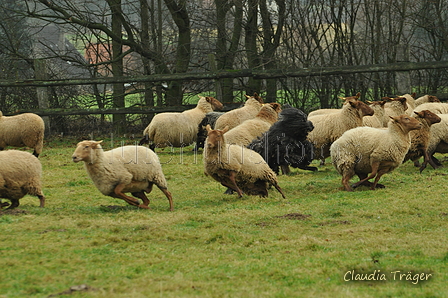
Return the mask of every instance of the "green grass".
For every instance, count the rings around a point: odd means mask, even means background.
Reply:
[[[447,232],[448,210],[446,179],[448,170],[427,168],[422,174],[408,162],[380,180],[388,188],[372,191],[363,188],[351,193],[340,191],[340,178],[330,163],[313,173],[294,169],[290,176],[278,176],[287,198],[283,199],[273,188],[268,198],[247,196],[223,195],[225,188],[203,174],[202,156],[193,154],[190,147],[184,149],[181,156],[179,149],[158,151],[175,203],[175,212],[168,212],[168,200],[156,187],[150,195],[152,210],[139,210],[119,200],[101,195],[91,182],[82,165],[71,162],[71,156],[77,141],[73,140],[48,141],[40,158],[44,171],[43,183],[47,201],[46,208],[38,208],[38,198],[25,196],[17,212],[0,214],[0,241],[2,277],[0,297],[140,297],[446,297],[448,277],[448,243]],[[344,281],[344,274],[351,270],[360,273],[372,273],[376,270],[386,274],[388,281]],[[429,281],[413,284],[409,281],[393,280],[392,271],[433,274]],[[70,291],[70,286],[89,285],[86,291]],[[111,142],[105,141],[105,149],[109,148]]]

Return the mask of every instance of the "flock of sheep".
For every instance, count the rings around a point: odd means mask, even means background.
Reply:
[[[146,194],[150,193],[154,184],[162,191],[169,201],[170,211],[174,210],[173,199],[168,187],[155,149],[170,146],[179,148],[196,142],[195,150],[203,149],[204,173],[227,188],[226,193],[267,196],[269,188],[273,186],[285,199],[285,194],[279,184],[278,177],[280,171],[286,175],[291,167],[314,171],[318,168],[309,165],[315,159],[320,159],[322,165],[330,155],[333,165],[342,177],[342,187],[349,192],[362,184],[373,189],[385,186],[378,183],[381,176],[392,171],[405,161],[410,160],[423,171],[428,163],[435,168],[442,164],[433,156],[435,152],[448,153],[448,103],[441,103],[435,96],[425,95],[415,100],[415,93],[368,103],[361,102],[359,93],[354,96],[340,98],[344,101],[341,109],[318,109],[308,115],[288,104],[265,103],[259,95],[248,96],[243,106],[225,113],[217,112],[224,106],[216,98],[201,96],[195,108],[179,113],[161,113],[156,115],[144,131],[144,136],[138,146],[124,146],[107,151],[102,150],[101,141],[86,140],[78,143],[72,157],[73,162],[84,162],[85,169],[97,188],[102,194],[123,200],[133,206],[148,209],[150,202]],[[45,206],[45,199],[41,185],[42,166],[38,159],[43,147],[44,121],[37,115],[30,113],[7,117],[0,112],[0,150],[8,146],[34,148],[33,154],[17,150],[0,151],[0,196],[12,203],[0,202],[0,208],[6,207],[10,209],[19,206],[19,200],[27,194],[38,196],[41,208]],[[349,181],[356,174],[360,180],[350,186]],[[420,156],[424,161],[419,163]]]

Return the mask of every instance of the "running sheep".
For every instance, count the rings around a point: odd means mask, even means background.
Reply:
[[[269,184],[274,186],[281,194],[284,199],[286,197],[278,184],[277,176],[275,174],[264,161],[262,157],[254,151],[241,146],[226,144],[225,135],[229,128],[222,130],[212,130],[208,124],[207,128],[208,134],[203,154],[204,170],[205,175],[209,176],[231,190],[236,191],[239,197],[242,197],[243,193],[250,195],[258,195],[264,197],[268,196],[268,190]]]
[[[316,109],[318,110],[311,111],[308,115],[308,117],[310,117],[318,115],[323,115],[336,112],[338,112],[342,109]],[[359,91],[356,95],[347,97],[338,97],[343,101],[343,105],[344,105],[350,100],[357,100],[360,98],[361,94]]]
[[[425,103],[437,102],[441,102],[440,101],[436,96],[430,95],[424,95],[415,100],[415,107],[414,109],[418,106]]]
[[[407,98],[405,97],[397,97],[393,98],[387,97],[383,97],[382,100],[386,100],[387,101],[384,107],[385,111],[385,115],[383,124],[385,128],[386,126],[387,128],[390,117],[395,117],[400,115],[407,114],[409,115],[407,111],[408,109]]]
[[[425,103],[418,106],[413,110],[419,112],[423,110],[428,110],[436,114],[447,114],[448,112],[448,103],[432,102],[428,102],[430,103]]]
[[[428,147],[427,151],[430,159],[428,162],[424,161],[421,167],[425,168],[427,163],[429,162],[433,168],[437,168],[443,165],[432,155],[438,153],[448,153],[448,114],[437,114],[441,120],[440,122],[432,125],[430,129],[430,135]]]
[[[366,104],[356,99],[349,99],[340,111],[324,115],[317,115],[312,117],[308,117],[308,120],[312,122],[315,128],[308,134],[308,139],[314,146],[315,158],[321,159],[321,165],[323,165],[326,158],[330,156],[330,145],[336,140],[347,130],[363,125],[362,120],[364,116],[372,116],[374,113],[373,109]]]
[[[362,127],[355,128],[347,131],[337,140],[332,144],[330,149],[333,164],[340,175],[342,175],[342,182],[343,188],[347,191],[353,191],[353,189],[361,185],[369,186],[373,190],[376,188],[384,188],[384,185],[378,184],[379,179],[385,174],[391,172],[401,164],[411,145],[411,140],[409,132],[421,128],[422,124],[416,119],[407,115],[399,115],[401,116],[391,117],[387,129],[382,128]],[[359,177],[360,181],[350,186],[349,181],[355,174]],[[374,182],[368,181],[374,178]]]
[[[187,110],[181,113],[162,113],[155,115],[150,124],[146,128],[143,133],[144,137],[140,141],[139,145],[151,143],[150,147],[153,151],[156,148],[163,148],[168,146],[177,147],[182,147],[190,144],[196,141],[198,130],[198,126],[206,114],[215,110],[219,110],[223,108],[223,104],[213,97],[207,97],[199,96],[200,99],[194,109]]]
[[[149,209],[150,202],[145,193],[150,193],[154,184],[162,191],[169,201],[170,211],[174,211],[172,196],[167,187],[167,183],[158,157],[153,151],[146,147],[142,146],[125,146],[106,151],[103,150],[100,144],[103,141],[84,140],[86,141],[79,142],[72,156],[72,160],[76,163],[82,161],[88,174],[99,191],[104,195],[121,199],[129,204],[140,208]],[[124,193],[131,193],[134,198]],[[141,205],[137,198],[143,201]]]
[[[270,103],[264,105],[259,112],[255,118],[247,120],[243,122],[234,128],[226,132],[226,142],[229,144],[244,146],[248,145],[255,139],[260,136],[270,128],[278,119],[278,115],[281,110],[281,105],[277,103]]]
[[[16,150],[6,150],[0,152],[0,198],[10,199],[11,203],[7,209],[12,209],[19,206],[19,200],[28,194],[29,195],[37,196],[40,201],[40,207],[45,207],[45,197],[42,191],[41,183],[42,167],[40,162],[37,157],[28,152]],[[1,207],[5,207],[9,205],[8,203],[0,203]]]
[[[253,96],[245,95],[247,99],[243,107],[232,110],[226,113],[218,118],[215,124],[215,129],[219,129],[221,130],[228,126],[229,130],[235,127],[240,124],[246,120],[254,118],[258,113],[262,107],[264,102],[262,98],[255,92]]]
[[[441,118],[437,115],[427,110],[424,110],[420,112],[414,112],[415,116],[414,117],[422,124],[422,128],[418,130],[412,130],[410,133],[411,141],[411,145],[405,157],[403,162],[410,160],[414,161],[414,165],[418,166],[418,159],[423,156],[424,157],[424,161],[420,168],[421,173],[429,162],[435,169],[436,167],[435,163],[431,159],[428,153],[428,146],[430,141],[431,133],[431,129],[432,125],[440,122]]]
[[[4,116],[0,110],[0,150],[4,150],[7,146],[20,147],[26,146],[34,149],[33,155],[37,157],[42,153],[45,128],[43,119],[38,115],[31,113],[27,113],[11,116]]]

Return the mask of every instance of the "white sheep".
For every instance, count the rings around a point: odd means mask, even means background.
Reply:
[[[407,111],[408,109],[407,98],[405,97],[397,97],[393,98],[387,97],[383,97],[382,100],[386,100],[387,101],[385,105],[384,104],[385,114],[384,120],[383,124],[385,128],[386,126],[387,128],[390,117],[395,117],[400,115],[407,114],[409,115]]]
[[[162,148],[169,146],[176,147],[182,147],[190,144],[196,141],[198,130],[198,126],[206,114],[213,111],[222,109],[223,104],[213,97],[207,97],[199,96],[200,98],[195,108],[179,113],[162,113],[155,115],[150,123],[143,132],[144,138],[140,141],[140,145],[150,142],[152,142],[151,149]]]
[[[401,115],[396,117],[391,117],[387,129],[382,128],[362,127],[355,128],[347,131],[337,140],[332,144],[330,149],[333,164],[338,172],[342,175],[342,185],[346,191],[351,191],[360,185],[367,185],[372,189],[385,187],[377,183],[383,174],[391,172],[401,164],[411,144],[411,140],[409,134],[411,130],[419,129],[423,126],[418,120],[407,115]],[[349,181],[355,174],[359,177],[360,181],[351,186],[349,185]],[[367,180],[375,178],[373,183]]]
[[[448,153],[448,114],[437,114],[441,120],[440,122],[432,125],[430,129],[430,136],[427,151],[430,159],[429,161],[424,161],[420,168],[425,168],[427,163],[429,162],[434,168],[441,166],[441,163],[436,159],[433,156],[434,153]]]
[[[154,184],[163,192],[168,199],[171,211],[173,211],[173,202],[171,193],[167,190],[167,183],[158,157],[153,151],[146,147],[142,146],[125,146],[106,151],[103,150],[100,144],[103,141],[90,141],[86,140],[78,143],[76,148],[71,158],[75,163],[83,161],[86,170],[98,190],[104,195],[116,198],[122,199],[131,205],[147,209],[150,202],[145,193],[150,193]],[[130,192],[135,198],[139,198],[143,201],[143,205],[136,199],[125,194]]]
[[[406,108],[405,114],[412,116],[413,115],[413,111],[416,106],[415,101],[416,94],[415,92],[411,94],[405,94],[397,97],[402,97],[406,98],[407,110]]]
[[[26,146],[34,149],[33,155],[37,157],[42,153],[45,128],[43,119],[38,115],[31,113],[27,113],[11,116],[4,116],[0,110],[0,150],[4,150],[6,146],[21,147]]]
[[[366,116],[362,118],[363,124],[364,126],[375,127],[377,128],[384,127],[383,122],[384,124],[385,112],[384,106],[386,102],[387,101],[376,101],[372,102],[368,101],[367,102],[374,112],[374,115],[370,116]]]
[[[415,100],[415,107],[416,107],[424,103],[436,102],[440,102],[440,101],[436,96],[430,95],[423,95]]]
[[[261,136],[264,132],[268,131],[271,126],[278,120],[278,115],[281,111],[281,105],[277,103],[270,103],[264,105],[255,118],[247,120],[227,132],[226,133],[226,142],[230,144],[246,146],[250,144],[254,139]]]
[[[244,192],[249,195],[257,195],[265,197],[268,195],[268,184],[273,185],[281,194],[284,199],[286,197],[278,184],[277,176],[264,160],[261,155],[252,150],[242,146],[226,144],[225,135],[229,128],[222,130],[212,130],[208,124],[207,126],[208,135],[203,153],[204,173],[220,183],[224,186],[237,192],[240,198]]]
[[[418,130],[412,130],[410,133],[411,141],[411,145],[405,157],[403,162],[410,160],[414,161],[414,165],[418,166],[418,159],[423,156],[424,158],[424,162],[420,168],[420,172],[422,172],[426,166],[428,162],[435,168],[436,166],[431,159],[428,153],[428,146],[430,141],[431,133],[431,127],[435,124],[440,123],[441,119],[439,116],[427,110],[424,110],[420,112],[414,112],[414,117],[422,124],[422,128]]]
[[[338,112],[342,110],[340,109],[318,109],[316,110],[312,111],[308,114],[308,118],[309,117],[320,115],[323,115]],[[347,104],[348,101],[354,99],[352,100],[357,100],[360,98],[361,94],[359,91],[356,95],[347,97],[337,97],[343,101],[343,105]]]
[[[448,103],[432,102],[427,102],[429,103],[424,103],[418,106],[414,109],[414,111],[419,112],[423,110],[428,110],[436,114],[447,114],[448,112]]]
[[[222,130],[226,127],[232,129],[246,120],[254,118],[258,113],[262,107],[263,103],[263,99],[256,93],[252,96],[245,95],[247,99],[243,107],[238,108],[225,113],[217,119],[214,128]]]
[[[40,207],[44,207],[45,203],[45,199],[41,185],[42,167],[40,162],[37,157],[28,152],[16,150],[6,150],[0,152],[0,198],[10,199],[11,204],[7,209],[15,208],[19,206],[19,200],[27,194],[37,196],[40,201]],[[0,205],[4,207],[8,205],[6,202]]]
[[[347,102],[339,112],[323,115],[317,115],[312,117],[308,117],[308,120],[312,122],[315,128],[308,134],[308,140],[313,143],[315,152],[315,158],[321,160],[321,164],[323,164],[325,159],[330,156],[330,145],[346,131],[353,128],[363,125],[362,120],[363,116],[371,116],[375,112],[368,105],[358,100],[350,99]]]

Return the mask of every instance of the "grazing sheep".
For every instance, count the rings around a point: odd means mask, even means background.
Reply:
[[[413,110],[419,112],[423,110],[428,110],[436,114],[447,114],[448,112],[448,103],[432,102],[428,103],[425,103],[418,106]]]
[[[281,105],[277,103],[270,103],[264,105],[259,112],[255,118],[246,120],[234,128],[226,132],[226,142],[229,144],[244,146],[250,145],[251,141],[262,135],[264,132],[268,131],[271,126],[278,120],[278,113],[281,112]]]
[[[207,126],[208,135],[203,153],[204,169],[204,173],[228,188],[237,192],[239,197],[242,197],[243,192],[249,195],[257,195],[265,197],[268,195],[268,184],[273,185],[281,194],[284,199],[286,197],[278,184],[277,177],[259,154],[254,151],[242,146],[226,144],[225,135],[229,128],[222,130],[212,130],[208,124]]]
[[[431,95],[424,95],[415,100],[415,107],[416,107],[424,103],[439,102],[441,101],[435,96]]]
[[[215,124],[215,129],[219,129],[221,130],[225,128],[225,127],[229,127],[230,130],[246,120],[254,118],[258,113],[262,107],[263,103],[263,99],[255,92],[253,96],[245,95],[247,99],[243,107],[232,110],[226,113],[218,118]]]
[[[378,187],[383,189],[384,185],[377,184],[381,176],[392,171],[401,164],[411,144],[409,132],[416,129],[420,129],[422,125],[418,120],[407,115],[401,115],[396,117],[391,117],[387,129],[367,127],[359,127],[347,131],[337,140],[332,144],[330,149],[333,164],[338,172],[342,175],[342,185],[346,191],[351,191],[360,185],[368,185],[372,190]],[[351,186],[349,185],[349,181],[355,174],[359,177],[360,181]],[[375,178],[373,183],[367,180]]]
[[[331,113],[339,112],[342,109],[316,109],[318,110],[311,111],[308,115],[308,117],[310,117],[318,115],[323,115]],[[361,94],[359,91],[355,96],[343,97],[337,97],[342,100],[344,105],[350,100],[357,100],[360,98]]]
[[[314,153],[314,149],[312,143],[307,140],[308,133],[314,129],[312,122],[307,120],[307,116],[304,112],[286,104],[282,106],[282,111],[279,115],[279,120],[271,126],[269,130],[260,137],[252,141],[248,147],[263,156],[271,169],[278,175],[280,167],[283,174],[290,174],[289,166],[305,170],[316,171],[318,168],[309,166],[313,159]]]
[[[385,112],[384,106],[386,102],[387,101],[376,101],[372,102],[368,101],[367,102],[374,112],[374,116],[367,116],[363,117],[362,122],[363,120],[363,126],[375,127],[377,128],[384,127],[383,122],[384,124]]]
[[[146,128],[143,133],[144,136],[138,145],[142,145],[151,142],[150,148],[153,150],[157,147],[163,148],[168,146],[177,147],[182,147],[190,144],[197,140],[198,126],[206,114],[213,111],[222,109],[223,104],[213,97],[208,97],[198,96],[201,98],[194,109],[187,110],[181,113],[162,113],[155,115],[150,124]]]
[[[122,199],[131,205],[147,209],[150,202],[145,193],[150,193],[154,184],[163,192],[168,199],[171,211],[173,211],[173,202],[171,193],[167,190],[167,184],[158,157],[153,151],[146,147],[142,146],[124,146],[104,152],[100,144],[103,141],[90,141],[86,140],[78,143],[74,152],[72,158],[75,163],[83,161],[86,170],[92,180],[99,191],[104,195],[116,198]],[[142,199],[143,204],[140,204],[138,200],[125,194],[130,192],[134,197]]]
[[[193,150],[197,150],[204,147],[204,143],[207,136],[207,134],[206,125],[209,124],[213,129],[214,127],[217,119],[225,113],[223,112],[208,112],[199,124],[198,126],[198,130],[195,149]]]
[[[406,102],[407,102],[407,98],[405,97],[397,97],[393,98],[387,97],[383,97],[382,100],[386,100],[387,101],[385,105],[384,104],[385,114],[384,120],[383,124],[385,128],[386,126],[387,128],[390,117],[395,117],[400,115],[407,114],[408,106]]]
[[[44,207],[45,203],[45,198],[41,188],[42,167],[40,162],[37,157],[28,152],[16,150],[6,150],[0,152],[0,198],[4,198],[10,200],[12,204],[6,209],[12,209],[19,206],[19,200],[27,194],[37,196],[40,201],[40,207]],[[9,205],[8,203],[0,203],[1,207],[5,207]]]
[[[414,161],[415,166],[419,158],[423,156],[424,158],[424,162],[420,168],[420,172],[422,172],[426,166],[428,162],[435,168],[436,166],[430,158],[427,151],[430,138],[430,131],[432,125],[440,122],[441,118],[437,115],[427,110],[424,110],[420,112],[415,112],[415,118],[422,124],[422,128],[418,130],[414,130],[410,132],[411,141],[411,145],[403,161],[403,163],[409,160]]]
[[[0,150],[2,150],[8,146],[19,147],[26,146],[34,149],[33,155],[37,157],[41,154],[42,151],[45,127],[43,119],[38,115],[31,113],[26,113],[13,116],[4,116],[0,110]]]
[[[350,99],[347,102],[339,112],[323,115],[319,115],[307,118],[314,124],[314,129],[308,134],[308,140],[313,143],[315,152],[315,158],[319,158],[321,161],[321,165],[324,164],[326,158],[330,156],[330,151],[329,149],[332,143],[342,135],[347,130],[363,125],[362,120],[363,116],[370,116],[374,114],[373,109],[366,104],[358,100]]]

